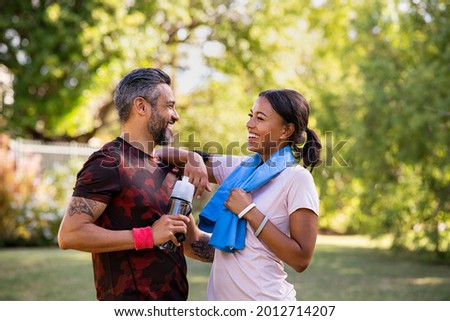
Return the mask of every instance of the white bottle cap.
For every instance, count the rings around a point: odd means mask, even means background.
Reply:
[[[184,175],[181,181],[179,180],[176,182],[172,192],[171,197],[182,199],[188,202],[192,203],[192,201],[195,189],[194,185],[189,182],[189,177],[185,176]]]

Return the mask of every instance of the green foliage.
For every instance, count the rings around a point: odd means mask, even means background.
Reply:
[[[247,153],[246,146],[246,130],[245,126],[256,92],[248,96],[244,96],[240,93],[244,90],[241,80],[236,77],[230,77],[226,80],[228,85],[225,89],[222,83],[213,81],[208,84],[204,89],[197,91],[195,96],[182,102],[183,113],[180,120],[181,127],[178,145],[186,147],[190,149],[200,149],[212,153],[241,155]]]
[[[39,183],[39,187],[29,203],[27,203],[29,220],[27,227],[31,235],[35,234],[35,238],[38,244],[53,245],[57,244],[57,234],[61,220],[64,215],[71,196],[71,192],[75,183],[76,174],[82,165],[82,159],[72,159],[66,164],[56,164],[52,169],[43,172]]]
[[[3,159],[0,163],[0,225],[0,246],[8,245],[18,240],[30,239],[32,232],[26,227],[30,221],[30,216],[27,210],[27,204],[31,204],[32,196],[36,191],[38,182],[35,178],[39,175],[40,167],[38,156],[26,156],[21,159],[16,159],[15,155],[9,147],[9,136],[2,134],[0,136],[0,159]]]
[[[394,234],[394,247],[428,251],[448,258],[450,238],[450,171],[448,159],[450,102],[448,92],[450,77],[448,72],[450,28],[448,4],[444,0],[320,1],[309,2],[260,0],[238,1],[201,0],[165,1],[90,1],[14,1],[0,4],[0,62],[13,76],[14,101],[2,101],[0,107],[0,128],[17,136],[56,140],[87,140],[95,135],[110,139],[116,135],[119,127],[111,99],[113,88],[123,74],[136,67],[149,66],[165,68],[173,77],[180,116],[178,146],[238,154],[245,153],[246,116],[259,91],[269,88],[291,88],[299,90],[310,103],[312,111],[310,127],[318,130],[323,143],[323,164],[313,172],[321,197],[321,228],[347,233]],[[188,70],[198,72],[202,81],[187,94],[180,91],[179,75]],[[198,71],[188,56],[194,50],[204,66]]]
[[[344,179],[338,200],[339,183],[325,191],[334,195],[324,206],[344,213],[348,223],[347,231],[357,230],[379,234],[390,232],[395,235],[394,246],[420,250],[432,250],[441,256],[448,256],[449,251],[450,173],[447,151],[450,141],[448,134],[449,124],[449,102],[448,89],[450,78],[448,73],[449,53],[448,41],[450,29],[447,5],[442,1],[399,1],[394,3],[384,2],[370,2],[349,7],[335,3],[334,14],[319,14],[315,28],[324,27],[325,33],[329,32],[328,26],[333,26],[333,37],[326,37],[327,41],[320,51],[326,60],[333,51],[332,59],[341,59],[341,65],[349,69],[342,69],[340,89],[326,90],[319,98],[324,108],[320,113],[318,124],[331,126],[348,137],[351,143],[344,156],[352,166],[344,171],[352,177],[338,173],[343,169],[324,169],[329,177]],[[355,196],[359,204],[355,209]],[[337,23],[337,17],[345,17]]]
[[[58,228],[65,211],[75,179],[76,172],[81,165],[80,160],[74,160],[65,165],[57,165],[51,170],[42,172],[40,165],[40,159],[38,155],[25,155],[19,158],[8,147],[8,136],[1,134],[0,158],[3,160],[0,164],[0,216],[0,246],[37,245],[51,245],[56,243]]]

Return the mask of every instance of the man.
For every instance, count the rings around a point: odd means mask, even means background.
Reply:
[[[167,215],[171,191],[182,171],[159,161],[154,150],[157,145],[168,145],[173,139],[173,125],[179,119],[172,90],[170,77],[160,69],[142,68],[131,72],[120,81],[114,93],[114,100],[122,125],[121,135],[92,154],[77,175],[77,180],[68,209],[61,223],[58,235],[59,246],[63,249],[73,249],[92,253],[95,286],[98,300],[186,300],[188,295],[185,254],[201,261],[212,261],[212,252],[207,244],[209,237],[198,229],[192,216],[176,215]],[[196,186],[200,195],[205,190],[210,191],[201,157],[191,152],[192,158],[186,163],[185,173]],[[173,252],[161,250],[157,247],[168,241],[174,242],[178,248]],[[182,245],[177,240],[175,233],[186,233],[186,240]]]

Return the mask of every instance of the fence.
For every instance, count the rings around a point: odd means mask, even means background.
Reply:
[[[72,142],[52,142],[50,143],[32,140],[17,139],[10,141],[10,146],[15,155],[15,160],[20,160],[24,159],[24,156],[39,155],[41,160],[41,167],[44,169],[52,169],[57,164],[65,164],[74,159],[86,160],[91,153],[98,149],[98,147],[89,145]]]

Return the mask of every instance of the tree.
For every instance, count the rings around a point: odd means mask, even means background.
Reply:
[[[200,48],[206,66],[216,74],[237,75],[247,82],[247,91],[256,92],[277,83],[274,76],[279,68],[278,76],[285,74],[285,62],[290,62],[292,55],[287,55],[277,48],[288,45],[295,51],[295,45],[288,42],[295,30],[291,28],[289,37],[278,37],[277,33],[289,27],[297,19],[289,3],[280,4],[270,1],[236,1],[198,0],[169,2],[141,1],[132,2],[91,0],[87,1],[27,1],[23,0],[0,4],[0,61],[14,77],[14,102],[2,104],[1,116],[4,120],[3,127],[16,136],[48,140],[70,140],[87,141],[106,126],[116,133],[118,129],[117,118],[111,115],[113,104],[111,99],[113,90],[121,76],[133,68],[148,66],[163,68],[170,73],[176,85],[178,73],[190,67],[186,56],[192,48]],[[224,53],[214,56],[208,48],[216,51],[224,48]]]
[[[328,1],[329,6],[319,8],[311,14],[314,28],[323,28],[325,41],[320,51],[321,59],[332,59],[342,67],[338,80],[342,82],[338,88],[333,88],[332,79],[329,75],[323,92],[319,95],[323,108],[331,114],[320,114],[319,123],[325,123],[341,132],[352,140],[352,144],[346,151],[345,157],[352,166],[344,171],[331,168],[326,170],[331,177],[338,179],[335,183],[325,182],[332,195],[327,207],[345,212],[349,229],[380,234],[388,232],[394,234],[394,246],[415,249],[433,250],[442,257],[449,253],[449,185],[450,181],[447,148],[450,142],[447,134],[449,127],[449,103],[448,88],[450,77],[446,70],[449,63],[449,49],[448,42],[450,29],[447,5],[442,1],[403,1],[355,2],[351,7],[336,1]]]
[[[349,233],[393,234],[395,247],[431,250],[443,257],[450,250],[449,194],[450,173],[447,154],[449,121],[449,20],[448,6],[443,0],[315,1],[230,0],[134,1],[22,1],[0,3],[0,62],[13,77],[14,101],[6,100],[0,106],[0,130],[8,130],[13,136],[30,137],[51,140],[72,140],[85,141],[94,136],[114,137],[120,128],[113,109],[112,92],[119,79],[132,69],[144,66],[162,67],[172,76],[180,115],[178,145],[216,152],[245,153],[245,127],[246,115],[259,91],[269,88],[291,88],[299,90],[309,101],[312,109],[310,128],[318,129],[324,145],[323,164],[313,172],[321,197],[321,227]],[[185,72],[194,68],[189,57],[193,52],[198,55],[201,82],[186,94],[180,91]]]

